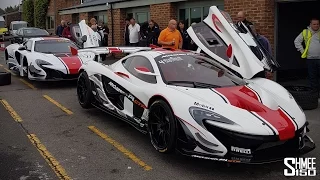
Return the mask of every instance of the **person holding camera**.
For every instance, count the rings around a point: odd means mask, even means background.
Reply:
[[[178,49],[182,49],[183,40],[181,34],[177,29],[177,21],[175,20],[170,20],[167,28],[161,31],[161,32],[158,39],[158,44],[162,46],[163,48]]]

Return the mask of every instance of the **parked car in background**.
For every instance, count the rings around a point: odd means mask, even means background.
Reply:
[[[27,25],[29,24],[25,21],[13,21],[10,23],[10,27],[9,30],[10,28],[10,33],[11,35],[15,35],[18,29],[25,27],[29,26]]]
[[[46,37],[51,35],[46,31],[46,30],[38,28],[30,27],[24,27],[19,29],[18,29],[16,33],[11,39],[11,44],[16,43],[21,44],[31,38],[36,37]]]
[[[78,69],[82,66],[82,62],[77,55],[72,55],[70,52],[70,46],[74,49],[79,49],[71,40],[65,38],[47,37],[38,37],[36,38],[31,38],[26,41],[22,44],[17,44],[17,43],[9,45],[5,50],[5,60],[7,65],[8,63],[8,68],[16,73],[21,76],[24,76],[31,80],[42,81],[49,81],[70,80],[78,78]]]
[[[0,37],[3,41],[4,39],[4,35],[7,35],[8,34],[8,30],[5,25],[5,20],[1,15],[0,18]]]

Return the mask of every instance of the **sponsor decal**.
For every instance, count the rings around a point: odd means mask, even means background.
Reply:
[[[213,107],[203,104],[202,104],[198,102],[194,102],[194,105],[197,106],[208,109],[208,110],[212,110],[213,112],[214,108]]]
[[[315,176],[317,175],[316,168],[316,158],[306,157],[308,158],[285,158],[284,161],[284,165],[289,168],[285,169],[284,170],[284,175],[287,176]]]
[[[252,160],[248,158],[236,157],[231,157],[231,160],[241,162],[249,162]]]
[[[231,151],[240,153],[245,154],[251,154],[251,150],[249,149],[242,148],[231,146]]]
[[[190,156],[192,157],[204,159],[212,160],[219,161],[223,161],[227,162],[229,160],[227,159],[219,158],[207,157],[195,155]]]
[[[125,96],[134,103],[142,108],[146,109],[147,108],[142,102],[137,99],[136,100],[134,96],[130,94],[125,92],[118,87],[117,87],[111,80],[108,84],[114,89]]]
[[[165,64],[179,61],[183,61],[184,60],[180,57],[169,57],[169,58],[157,61],[160,62],[158,63]]]

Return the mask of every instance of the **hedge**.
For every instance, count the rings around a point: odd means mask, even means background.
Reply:
[[[23,3],[22,7],[23,9],[23,20],[27,22],[30,27],[33,27],[34,25],[34,0],[24,0]]]
[[[34,11],[35,27],[36,27],[44,29],[46,28],[46,16],[49,3],[49,1],[47,0],[35,0],[34,5]]]

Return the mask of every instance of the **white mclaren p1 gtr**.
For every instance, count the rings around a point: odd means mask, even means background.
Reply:
[[[305,114],[288,91],[276,82],[255,76],[265,70],[272,70],[279,66],[255,40],[254,36],[247,30],[245,34],[233,23],[228,14],[212,6],[206,19],[202,22],[192,26],[188,30],[189,35],[199,48],[197,52],[176,51],[163,49],[143,50],[132,47],[133,53],[110,65],[105,65],[95,61],[86,61],[80,69],[80,74],[77,85],[77,91],[79,103],[83,108],[96,107],[120,118],[129,123],[140,131],[149,135],[153,146],[160,152],[170,152],[174,150],[193,157],[236,163],[261,163],[277,161],[289,156],[298,156],[310,152],[315,148],[315,144],[307,134],[308,130],[308,125]],[[88,52],[98,50],[91,47]]]
[[[22,44],[11,44],[5,48],[5,60],[8,65],[9,69],[13,71],[18,73],[18,75],[27,77],[31,80],[43,81],[64,80],[70,80],[78,78],[78,71],[82,64],[82,59],[79,58],[78,55],[72,55],[70,52],[70,46],[74,49],[79,49],[73,42],[68,39],[63,38],[45,37],[40,38],[32,38],[26,41]]]

